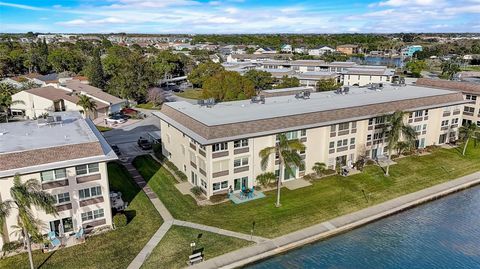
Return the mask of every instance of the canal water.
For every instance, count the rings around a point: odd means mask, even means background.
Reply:
[[[426,269],[430,268],[441,269],[480,269],[480,185],[425,204],[345,233],[286,253],[247,267],[256,269],[275,268],[320,268],[343,269],[372,269],[376,268],[389,269]]]
[[[399,57],[392,57],[372,56],[367,55],[363,58],[356,57],[352,57],[348,60],[351,61],[358,63],[356,64],[369,65],[381,65],[385,66],[398,68],[403,67],[403,62],[401,58]]]

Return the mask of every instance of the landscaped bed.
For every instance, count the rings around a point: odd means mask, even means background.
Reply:
[[[156,247],[145,262],[142,268],[182,268],[187,266],[188,257],[192,254],[192,249],[189,245],[194,241],[196,244],[196,248],[204,248],[204,258],[209,259],[240,248],[253,244],[253,243],[239,239],[216,234],[185,227],[176,226],[172,226],[165,236]],[[198,241],[197,238],[201,232],[202,236]]]
[[[171,175],[154,160],[149,156],[138,157],[134,162],[135,165],[175,218],[204,224],[245,233],[250,233],[252,221],[256,221],[255,234],[266,237],[275,237],[331,219],[406,194],[410,193],[453,179],[475,172],[480,170],[480,147],[474,148],[472,142],[467,151],[467,156],[461,156],[460,149],[434,149],[432,154],[424,156],[413,156],[396,160],[397,164],[392,166],[390,170],[391,177],[385,177],[381,168],[377,166],[369,166],[360,174],[347,177],[337,176],[330,176],[314,182],[312,186],[294,190],[282,189],[282,207],[278,208],[274,207],[275,199],[275,191],[267,192],[266,198],[238,205],[227,203],[211,206],[198,207],[190,195],[183,195],[174,187],[175,181]],[[362,194],[364,189],[367,198]]]
[[[126,227],[121,228],[99,235],[93,237],[87,238],[85,243],[53,252],[44,254],[36,250],[33,255],[36,267],[49,268],[126,268],[145,245],[162,223],[162,219],[146,196],[132,180],[130,176],[124,167],[117,163],[109,163],[108,168],[110,186],[112,190],[122,191],[123,199],[130,203],[126,212],[130,220]],[[29,268],[28,262],[28,258],[26,254],[21,254],[0,260],[0,268]]]

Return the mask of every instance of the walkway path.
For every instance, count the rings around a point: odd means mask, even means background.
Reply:
[[[189,222],[174,219],[171,214],[152,189],[148,185],[144,179],[132,164],[133,158],[127,162],[129,163],[124,164],[130,174],[138,186],[143,190],[161,216],[164,222],[140,252],[129,265],[127,269],[139,269],[143,264],[154,249],[173,225],[181,226],[210,232],[254,242],[259,243],[265,242],[269,239],[240,233],[205,225]]]
[[[240,249],[211,259],[193,266],[192,268],[207,269],[212,268],[232,268],[241,267],[245,265],[280,253],[333,235],[368,223],[373,221],[393,214],[417,205],[475,185],[480,184],[480,171],[473,174],[443,183],[409,194],[345,215],[330,220],[295,232],[266,241],[260,243],[253,246]]]

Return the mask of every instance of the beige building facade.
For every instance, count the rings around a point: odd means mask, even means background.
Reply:
[[[243,101],[221,103],[209,108],[182,102],[168,103],[163,107],[161,112],[153,113],[160,118],[162,138],[163,154],[187,175],[192,186],[200,186],[207,197],[230,190],[237,191],[257,185],[256,177],[265,172],[274,172],[284,181],[292,180],[313,172],[312,168],[315,162],[322,162],[332,169],[339,167],[351,167],[360,156],[375,158],[386,155],[386,142],[384,133],[385,115],[400,110],[408,112],[405,122],[413,126],[417,132],[418,138],[415,145],[419,148],[444,144],[458,137],[458,127],[462,120],[461,108],[466,102],[459,93],[450,91],[408,86],[400,90],[388,86],[381,92],[359,88],[352,88],[348,94],[338,94],[331,92],[312,93],[310,99],[300,100],[291,95],[285,96],[267,97],[264,105]],[[263,148],[275,146],[278,133],[285,133],[289,139],[297,138],[307,146],[305,152],[300,152],[304,165],[296,168],[293,176],[279,170],[279,160],[272,155],[265,171],[261,169],[259,153]]]
[[[34,217],[42,222],[42,235],[52,231],[56,232],[57,236],[63,235],[67,237],[77,232],[82,227],[87,231],[97,228],[112,226],[112,217],[109,193],[110,193],[107,167],[106,163],[118,158],[90,120],[82,119],[79,113],[54,114],[59,118],[55,122],[47,125],[40,124],[36,121],[30,121],[0,124],[0,128],[6,132],[0,137],[0,201],[11,200],[10,189],[14,183],[14,178],[17,174],[23,182],[30,179],[36,179],[41,185],[42,190],[53,195],[56,201],[57,216],[51,215],[39,210],[33,209]],[[3,233],[0,237],[0,246],[5,242],[19,240],[12,233],[13,226],[17,224],[17,214],[14,209],[12,213],[6,220]]]

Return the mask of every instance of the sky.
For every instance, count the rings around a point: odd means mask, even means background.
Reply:
[[[107,33],[116,32],[139,33],[178,33],[195,34],[214,33],[218,34],[231,33],[387,33],[410,32],[480,32],[480,0],[352,0],[348,1],[336,0],[303,0],[298,1],[282,0],[99,0],[36,0],[32,1],[16,0],[0,1],[0,32],[16,33],[21,32],[88,33]]]

